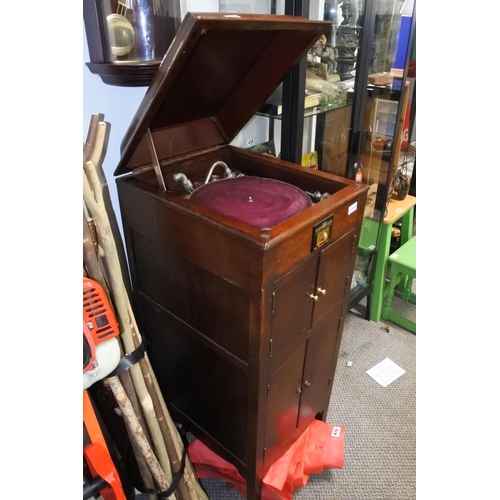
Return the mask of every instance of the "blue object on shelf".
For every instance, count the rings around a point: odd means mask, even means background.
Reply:
[[[404,69],[408,45],[411,42],[409,41],[411,28],[412,16],[402,16],[398,37],[397,45],[394,62],[392,67],[396,69]]]

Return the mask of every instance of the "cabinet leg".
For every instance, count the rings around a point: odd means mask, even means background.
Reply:
[[[247,500],[262,500],[262,482],[260,479],[256,478],[253,480],[249,480],[247,483]]]
[[[325,409],[317,414],[315,418],[318,420],[325,422],[326,420],[326,416],[327,412]]]

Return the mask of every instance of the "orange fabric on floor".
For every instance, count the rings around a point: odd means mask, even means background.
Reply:
[[[283,456],[271,466],[263,479],[262,497],[266,500],[292,500],[293,492],[306,485],[311,474],[320,474],[327,468],[342,468],[344,463],[345,429],[341,426],[334,426],[314,419],[304,432]],[[246,481],[239,473],[235,466],[226,461],[213,452],[197,439],[188,448],[188,453],[199,478],[216,478],[232,484],[246,498]]]

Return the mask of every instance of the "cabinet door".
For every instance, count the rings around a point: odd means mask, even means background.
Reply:
[[[286,360],[275,372],[270,374],[268,393],[268,404],[265,446],[267,450],[266,456],[273,457],[281,445],[284,444],[297,428],[298,417],[304,361],[305,349],[305,343],[290,355]]]
[[[318,299],[315,303],[313,315],[313,326],[317,324],[337,307],[348,296],[350,289],[351,278],[357,244],[356,230],[354,228],[321,252],[320,257],[318,275],[315,292]]]
[[[286,350],[294,345],[298,345],[310,327],[313,304],[312,294],[313,295],[316,278],[317,256],[314,255],[305,262],[275,282],[273,294],[272,332],[271,330],[273,358],[277,358]]]
[[[307,343],[303,377],[301,400],[300,404],[299,427],[303,424],[305,420],[311,420],[320,412],[325,409],[328,403],[336,364],[334,359],[337,352],[337,345],[339,338],[339,332],[341,324],[341,315],[342,307],[339,306],[331,318],[310,337]]]

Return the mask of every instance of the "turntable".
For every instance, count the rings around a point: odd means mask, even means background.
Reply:
[[[136,114],[122,144],[122,156],[115,172],[138,323],[149,343],[148,354],[171,414],[217,453],[235,465],[248,482],[247,499],[261,499],[261,480],[271,464],[291,446],[314,418],[326,419],[368,187],[353,181],[229,145],[289,71],[331,24],[292,16],[264,15],[233,15],[215,14],[187,14]]]
[[[211,208],[217,212],[231,216],[250,225],[263,229],[269,229],[312,205],[312,201],[305,192],[290,184],[280,181],[253,176],[237,177],[236,179],[231,171],[229,179],[222,179],[226,182],[207,183],[189,193],[189,200]],[[224,162],[215,162],[220,164]]]

